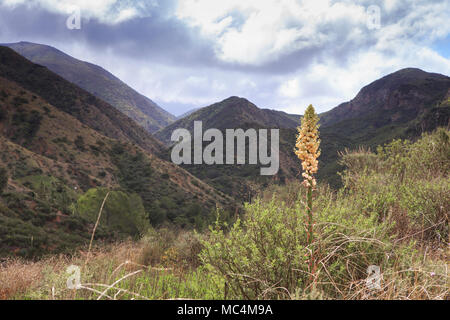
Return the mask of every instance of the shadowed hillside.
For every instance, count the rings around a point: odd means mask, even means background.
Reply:
[[[321,114],[321,121],[322,127],[329,126],[345,120],[354,119],[358,119],[366,124],[377,127],[381,127],[387,124],[400,124],[408,122],[416,118],[426,110],[439,106],[446,96],[448,97],[450,85],[450,78],[444,75],[434,73],[430,73],[414,68],[406,68],[393,73],[373,82],[361,89],[355,98],[348,102],[343,103],[329,111]]]
[[[261,109],[246,99],[238,97],[230,97],[222,101],[195,111],[180,119],[154,134],[161,141],[167,145],[173,144],[170,139],[173,131],[178,128],[185,128],[192,132],[194,121],[203,121],[203,128],[215,128],[222,130],[229,128],[239,128],[255,126],[257,128],[294,128],[298,125],[294,115],[290,115],[284,112],[280,111],[265,109]]]
[[[109,72],[96,65],[76,59],[52,47],[44,45],[25,42],[20,42],[6,45],[34,63],[42,65],[69,81],[82,88],[113,106],[131,118],[148,131],[154,132],[164,127],[174,121],[175,117],[160,107],[154,102],[148,98],[138,93]]]
[[[0,47],[0,180],[7,182],[0,189],[0,255],[17,255],[31,257],[50,252],[65,252],[88,241],[101,204],[108,191],[110,195],[96,239],[111,240],[128,236],[138,237],[150,224],[157,226],[169,223],[188,228],[193,227],[202,228],[214,219],[214,211],[217,206],[225,208],[234,206],[234,201],[170,162],[161,159],[158,155],[165,152],[163,146],[129,118],[111,106],[42,67],[33,64],[8,48]]]
[[[220,102],[201,109],[173,123],[155,134],[155,136],[168,145],[173,144],[170,140],[172,132],[178,128],[188,129],[192,134],[195,121],[202,121],[203,131],[213,127],[221,130],[225,138],[225,129],[248,129],[295,128],[301,119],[295,120],[296,116],[279,111],[265,109],[261,109],[246,99],[238,97],[230,97]],[[186,169],[199,178],[211,184],[220,190],[241,200],[249,201],[260,189],[269,184],[283,182],[288,179],[294,179],[301,173],[296,159],[289,154],[293,152],[291,146],[296,137],[285,133],[284,129],[280,129],[280,170],[276,176],[260,176],[261,165],[236,165],[219,165],[181,165]],[[248,159],[248,141],[246,141],[246,153]]]
[[[342,169],[337,162],[338,157],[337,152],[345,147],[352,148],[363,146],[372,148],[398,138],[416,138],[423,132],[429,132],[440,126],[448,127],[450,123],[450,78],[441,74],[428,73],[419,69],[410,68],[400,70],[384,77],[364,87],[354,99],[320,115],[323,153],[319,160],[322,168],[318,177],[328,181],[335,186],[340,185],[340,180],[336,173]]]

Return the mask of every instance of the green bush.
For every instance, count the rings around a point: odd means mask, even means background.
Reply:
[[[450,209],[450,181],[447,176],[450,169],[450,145],[449,130],[439,129],[431,134],[423,134],[421,138],[415,142],[397,140],[377,149],[377,154],[362,150],[342,154],[341,162],[347,169],[341,174],[344,184],[344,190],[352,196],[360,211],[370,214],[376,213],[380,220],[390,219],[397,222],[397,231],[404,236],[408,234],[420,235],[420,240],[437,240],[441,242],[448,238],[448,213]]]
[[[422,297],[432,294],[442,294],[445,272],[433,279],[427,272],[407,271],[418,265],[425,269],[429,267],[429,259],[417,252],[420,247],[446,246],[448,239],[448,213],[450,209],[450,182],[448,178],[449,153],[448,130],[439,130],[432,134],[425,134],[416,142],[397,140],[379,149],[377,154],[361,149],[355,152],[344,152],[341,156],[341,162],[346,168],[341,174],[344,186],[338,193],[320,185],[314,200],[314,242],[308,246],[306,239],[305,224],[304,191],[299,183],[269,188],[270,200],[260,200],[246,205],[244,218],[230,227],[225,224],[216,223],[207,239],[202,240],[203,249],[200,255],[203,266],[216,276],[221,277],[225,284],[225,297],[235,299],[257,299],[304,298],[313,297],[345,299],[350,298],[366,298],[375,292],[368,293],[365,285],[368,267],[372,265],[379,266],[389,282],[385,284],[385,289],[375,294],[386,297],[401,297],[415,294]],[[310,273],[309,260],[312,252],[314,269]]]
[[[100,223],[103,226],[121,235],[126,235],[137,236],[146,232],[149,227],[148,218],[144,208],[140,197],[136,194],[129,194],[122,191],[111,191],[105,203],[102,213]],[[89,190],[77,200],[77,212],[80,216],[93,223],[96,222],[101,206],[107,194],[108,190],[104,188],[97,188]]]
[[[75,140],[74,139],[74,143],[77,149],[79,149],[81,151],[85,151],[85,144],[84,140],[82,136],[77,136]]]
[[[209,239],[203,241],[204,250],[200,254],[201,260],[212,272],[222,276],[226,281],[229,298],[260,299],[269,299],[291,298],[307,289],[312,277],[309,272],[308,259],[312,248],[317,254],[317,262],[316,281],[324,283],[320,288],[331,297],[339,297],[339,288],[354,280],[360,280],[367,277],[366,270],[369,265],[381,265],[386,263],[385,252],[390,252],[390,244],[386,240],[388,228],[387,224],[378,224],[374,216],[355,215],[351,204],[344,201],[340,202],[340,206],[334,208],[324,203],[322,208],[316,208],[316,241],[308,248],[304,223],[305,219],[304,210],[299,202],[290,207],[274,198],[269,203],[258,201],[246,206],[245,220],[238,220],[227,233],[218,224],[212,229]]]
[[[12,120],[12,124],[16,127],[15,132],[13,137],[12,137],[14,141],[18,142],[22,142],[22,140],[27,143],[28,143],[34,138],[40,127],[42,119],[42,115],[36,110],[28,111],[22,109],[18,109],[14,114]]]

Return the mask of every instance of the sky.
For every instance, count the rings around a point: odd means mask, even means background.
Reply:
[[[245,97],[260,107],[300,114],[312,103],[318,112],[323,112],[353,98],[362,87],[381,77],[406,67],[416,67],[426,71],[450,75],[450,0],[363,0],[359,1],[303,0],[80,0],[0,0],[0,43],[26,41],[51,45],[76,58],[102,66],[139,92],[147,96],[171,113],[179,115],[193,108],[203,107],[232,96]],[[79,12],[80,25],[75,22]]]

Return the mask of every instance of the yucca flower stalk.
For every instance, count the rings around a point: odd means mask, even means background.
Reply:
[[[301,127],[297,127],[298,133],[294,151],[297,156],[302,162],[302,170],[303,184],[307,189],[307,199],[306,208],[308,220],[307,225],[308,232],[307,237],[308,244],[311,244],[313,239],[313,228],[312,205],[312,193],[316,186],[316,180],[314,175],[318,170],[318,158],[320,155],[319,145],[320,146],[319,132],[318,130],[319,126],[318,122],[319,118],[315,111],[313,106],[309,105],[305,112],[304,116],[301,119]]]

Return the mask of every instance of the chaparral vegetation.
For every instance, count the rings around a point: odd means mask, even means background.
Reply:
[[[261,191],[258,197],[245,205],[244,213],[231,220],[221,218],[221,209],[216,212],[216,222],[212,223],[207,231],[174,230],[167,227],[140,229],[144,205],[134,196],[119,192],[109,194],[105,208],[118,201],[122,202],[100,220],[100,224],[109,224],[119,232],[143,235],[139,238],[106,244],[95,242],[92,248],[73,250],[71,254],[52,255],[35,261],[12,258],[3,261],[0,268],[0,298],[17,299],[167,299],[176,298],[209,299],[448,299],[450,295],[448,284],[450,185],[449,177],[450,131],[441,128],[430,134],[423,134],[417,141],[395,140],[372,151],[364,148],[340,152],[340,163],[345,169],[340,173],[343,187],[336,191],[318,180],[316,184],[296,181],[283,185],[272,185]],[[77,290],[67,288],[67,279],[72,275],[66,271],[69,265],[80,266],[80,285]],[[79,207],[84,206],[105,196],[105,190],[91,190],[79,200]],[[379,288],[367,284],[374,277],[367,272],[370,266],[379,266]],[[121,224],[117,217],[120,207],[131,215],[126,224]],[[98,214],[86,209],[86,220]],[[312,177],[305,177],[305,181],[310,182]],[[310,188],[314,185],[314,192],[310,193]]]

